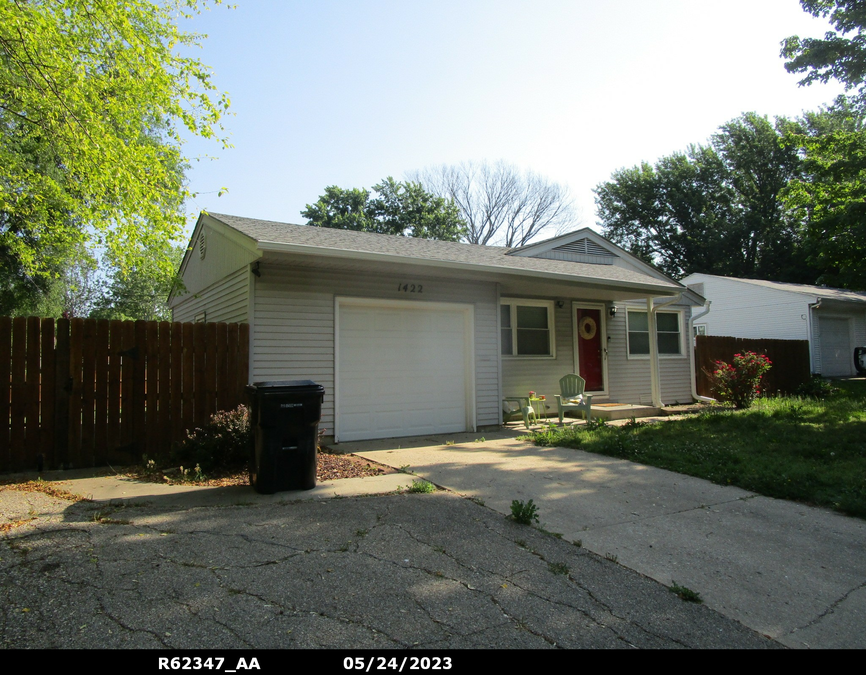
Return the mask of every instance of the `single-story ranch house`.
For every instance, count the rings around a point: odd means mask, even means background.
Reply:
[[[338,441],[469,431],[503,423],[503,397],[542,394],[552,403],[563,375],[578,372],[585,380],[594,405],[612,402],[660,405],[692,401],[691,308],[705,304],[703,298],[588,229],[514,249],[310,227],[203,212],[199,219],[180,269],[185,288],[169,297],[175,321],[249,322],[250,328],[250,381],[313,380],[326,388],[321,426]]]
[[[691,274],[681,281],[712,302],[712,312],[695,325],[698,332],[709,335],[751,338],[808,340],[810,346],[811,372],[827,376],[855,376],[854,348],[866,346],[866,293],[826,287],[748,279],[723,277],[706,274]]]

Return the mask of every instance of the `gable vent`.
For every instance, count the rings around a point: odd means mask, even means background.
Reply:
[[[617,255],[587,238],[583,238],[557,247],[539,254],[535,257],[550,259],[595,264],[612,265]]]
[[[201,260],[205,259],[207,247],[206,234],[205,230],[203,228],[199,236],[198,245]]]
[[[592,255],[608,257],[614,257],[612,253],[607,249],[588,239],[584,238],[570,243],[564,244],[553,249],[554,250],[588,255]]]

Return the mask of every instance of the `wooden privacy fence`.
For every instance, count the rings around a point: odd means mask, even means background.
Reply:
[[[81,467],[138,461],[143,453],[155,458],[169,453],[172,442],[183,439],[187,430],[206,422],[215,411],[232,409],[245,401],[244,388],[248,381],[249,326],[245,324],[48,319],[3,316],[0,320],[0,471]]]
[[[732,362],[734,354],[749,351],[765,355],[771,360],[772,366],[763,379],[763,391],[770,393],[792,393],[810,378],[809,342],[804,340],[748,339],[723,336],[697,335],[695,356],[697,393],[701,395],[714,397],[709,376],[715,369],[715,361]]]

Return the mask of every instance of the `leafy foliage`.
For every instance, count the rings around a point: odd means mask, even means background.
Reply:
[[[826,33],[823,38],[801,38],[793,35],[782,42],[781,56],[786,59],[785,68],[792,73],[805,73],[805,77],[800,81],[800,85],[809,85],[816,81],[825,83],[834,79],[844,84],[848,90],[857,89],[860,103],[864,102],[864,79],[866,75],[866,45],[863,38],[863,32],[866,25],[866,7],[861,0],[800,0],[802,8],[812,16],[827,18],[837,31]]]
[[[803,157],[801,175],[790,182],[782,194],[786,203],[805,223],[805,243],[813,266],[821,271],[820,283],[857,290],[866,288],[866,204],[866,125],[864,121],[864,109],[855,107],[843,97],[819,113],[808,113],[798,124],[789,126],[788,138],[799,147]]]
[[[759,355],[753,352],[748,352],[734,354],[732,365],[722,361],[715,361],[716,368],[711,377],[711,386],[721,400],[732,402],[737,409],[748,408],[761,393],[760,387],[763,376],[771,367],[771,362],[766,355]]]
[[[315,204],[309,205],[301,214],[313,226],[451,241],[457,241],[465,232],[465,224],[453,202],[425,191],[420,182],[397,182],[390,176],[372,187],[378,196],[371,199],[371,193],[365,189],[344,189],[330,185]]]
[[[84,0],[0,1],[0,253],[14,261],[14,274],[52,274],[71,247],[79,244],[106,249],[124,270],[151,251],[159,251],[180,233],[183,223],[182,205],[187,193],[183,180],[182,135],[188,133],[216,139],[221,131],[219,120],[230,104],[224,95],[216,95],[209,71],[199,60],[179,55],[179,48],[197,45],[198,36],[179,31],[175,16],[194,13],[209,0],[120,0],[98,4]],[[167,270],[171,263],[165,258],[154,262]]]
[[[112,268],[104,294],[96,301],[91,317],[96,318],[128,320],[165,321],[171,320],[171,311],[166,301],[176,278],[174,271],[168,271],[153,262],[159,258],[153,256],[136,262],[133,267],[126,270],[118,266]],[[178,268],[183,257],[184,247],[174,246],[169,249],[167,256],[171,262],[174,270]]]
[[[249,409],[242,405],[231,411],[221,411],[214,414],[206,425],[187,432],[187,437],[173,448],[172,461],[185,467],[195,466],[200,473],[211,474],[215,472],[243,469],[249,459],[253,431],[250,422]]]
[[[800,170],[797,148],[785,135],[787,120],[779,119],[775,125],[755,113],[747,113],[722,126],[707,146],[693,145],[685,152],[663,157],[653,166],[646,164],[615,172],[611,180],[596,187],[596,205],[605,236],[674,277],[699,272],[733,276],[813,283],[815,274],[806,268],[800,244],[799,225],[781,199],[781,192]]]

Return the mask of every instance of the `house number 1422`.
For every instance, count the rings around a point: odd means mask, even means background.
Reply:
[[[402,283],[398,285],[398,291],[410,293],[422,293],[422,284],[414,284]]]

